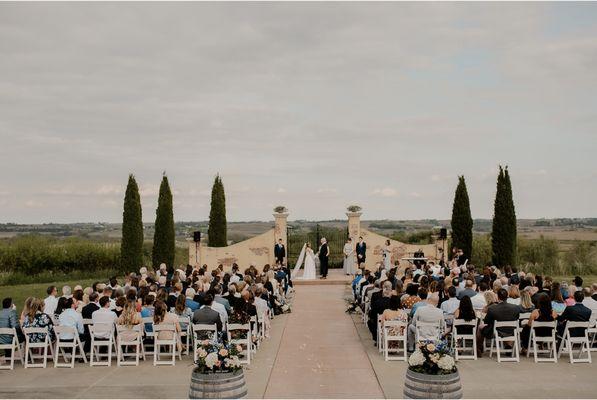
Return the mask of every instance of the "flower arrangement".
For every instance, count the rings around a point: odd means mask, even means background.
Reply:
[[[415,372],[432,375],[439,375],[448,374],[456,372],[455,359],[451,356],[451,351],[446,341],[425,340],[418,342],[415,350],[408,359],[409,369]]]
[[[197,353],[196,370],[201,373],[233,372],[242,368],[239,357],[243,349],[240,345],[233,345],[225,344],[208,340],[203,340],[196,351]]]
[[[274,208],[274,212],[279,213],[279,214],[287,212],[287,208],[284,206],[277,206]]]
[[[347,211],[355,213],[358,212],[360,212],[362,209],[363,208],[357,205],[351,205],[347,207]]]

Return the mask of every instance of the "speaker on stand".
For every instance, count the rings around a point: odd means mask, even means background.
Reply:
[[[448,235],[447,228],[443,227],[440,229],[439,238],[441,241],[442,239],[442,257],[441,259],[445,267],[445,259],[446,251],[445,249],[446,247],[447,233]]]
[[[195,265],[198,266],[199,266],[199,249],[201,238],[201,232],[199,231],[194,231],[193,234],[193,240],[195,243]]]

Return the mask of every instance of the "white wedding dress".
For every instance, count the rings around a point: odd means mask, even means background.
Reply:
[[[291,277],[295,278],[300,270],[301,266],[304,261],[304,271],[303,276],[298,278],[299,279],[307,280],[316,279],[316,273],[315,256],[313,251],[311,248],[307,248],[305,243],[302,249],[296,264],[292,272]]]

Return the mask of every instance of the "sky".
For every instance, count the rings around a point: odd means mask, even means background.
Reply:
[[[465,175],[474,218],[491,218],[498,165],[508,165],[512,179],[515,204],[518,218],[597,217],[597,3],[310,3],[1,3],[0,11],[0,222],[120,222],[128,173],[134,173],[141,188],[144,221],[154,221],[161,174],[166,170],[174,195],[174,212],[176,221],[207,220],[213,176],[220,173],[226,189],[228,221],[272,220],[272,207],[283,204],[290,209],[290,219],[328,220],[345,218],[346,205],[361,204],[365,219],[449,219],[458,175]]]

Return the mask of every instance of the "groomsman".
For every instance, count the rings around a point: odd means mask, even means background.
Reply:
[[[321,245],[318,252],[318,256],[320,261],[320,265],[321,279],[327,279],[328,269],[328,258],[330,253],[326,238],[321,238]]]
[[[286,254],[285,247],[281,238],[280,238],[277,244],[275,244],[274,248],[274,252],[276,263],[276,264],[281,265],[283,265]]]
[[[367,247],[365,242],[363,240],[363,236],[359,237],[359,241],[356,246],[357,262],[360,269],[362,263],[363,264],[364,264],[366,260],[366,251]]]

